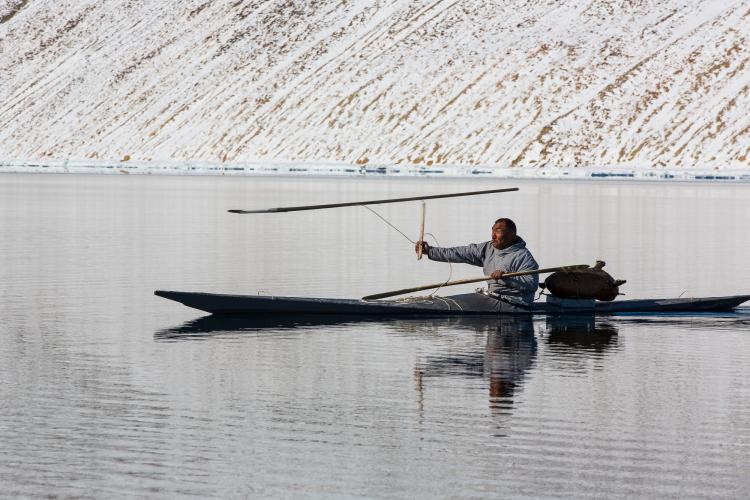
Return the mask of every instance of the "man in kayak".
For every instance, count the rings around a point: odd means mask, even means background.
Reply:
[[[516,234],[516,224],[508,218],[499,218],[492,227],[492,240],[484,243],[448,248],[432,247],[423,241],[417,242],[415,249],[419,251],[419,246],[430,260],[445,262],[462,263],[483,267],[484,273],[492,278],[488,286],[490,292],[505,301],[529,307],[534,299],[534,295],[538,286],[538,275],[531,275],[507,278],[502,278],[505,273],[539,269],[538,265],[522,238]]]

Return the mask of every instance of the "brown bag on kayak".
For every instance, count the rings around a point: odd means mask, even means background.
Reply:
[[[542,289],[547,288],[552,295],[562,298],[571,298],[594,299],[602,301],[613,301],[619,293],[619,286],[627,282],[623,280],[616,280],[603,269],[605,261],[597,261],[593,268],[571,272],[555,272],[549,276],[539,285]]]

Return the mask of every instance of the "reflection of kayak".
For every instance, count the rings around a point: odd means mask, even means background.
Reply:
[[[410,315],[415,316],[501,314],[577,314],[584,313],[611,314],[616,313],[709,312],[730,310],[749,300],[750,295],[697,298],[616,300],[608,302],[548,298],[546,302],[535,302],[531,308],[523,307],[480,293],[472,293],[441,297],[414,297],[398,300],[367,301],[351,299],[313,298],[270,296],[236,295],[156,290],[155,295],[179,302],[189,307],[216,314],[240,314],[263,315],[296,314],[357,315],[394,316]]]
[[[454,334],[460,332],[474,334],[498,332],[523,333],[524,329],[532,328],[532,317],[528,315],[450,315],[416,316],[402,315],[394,316],[330,314],[212,314],[199,317],[177,326],[157,331],[154,336],[158,340],[166,340],[200,338],[232,332],[277,332],[287,330],[314,330],[320,327],[352,327],[356,325],[376,324],[399,333],[407,331],[435,334],[448,331]],[[558,324],[563,324],[569,320],[578,324],[581,320],[580,315],[552,316]],[[593,323],[596,318],[592,315],[585,315],[586,321]]]

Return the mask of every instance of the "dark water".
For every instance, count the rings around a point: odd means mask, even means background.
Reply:
[[[229,208],[253,208],[491,188],[492,184],[477,181],[188,178],[134,176],[0,175],[0,496],[7,497],[386,497],[556,497],[747,498],[750,486],[750,309],[728,314],[559,319],[451,319],[333,322],[279,318],[262,322],[219,320],[151,295],[154,289],[350,297],[447,279],[446,264],[415,261],[411,244],[363,208],[257,216],[226,214]],[[724,295],[749,292],[750,185],[507,181],[502,186],[520,186],[518,193],[428,202],[427,228],[444,246],[487,239],[492,220],[512,216],[542,266],[589,263],[601,257],[614,277],[627,279],[627,297]],[[413,239],[417,229],[417,203],[375,208]],[[453,265],[452,278],[479,276],[482,270]]]

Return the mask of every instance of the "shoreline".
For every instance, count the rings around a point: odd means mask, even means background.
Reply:
[[[11,160],[0,162],[0,173],[30,173],[126,175],[168,175],[266,177],[272,176],[313,177],[333,177],[418,178],[422,177],[466,179],[567,179],[590,180],[604,179],[613,180],[675,181],[750,182],[750,169],[731,169],[719,170],[712,168],[684,170],[680,169],[648,169],[635,167],[613,166],[568,168],[554,167],[532,167],[510,168],[479,166],[458,166],[448,165],[430,166],[407,164],[378,165],[374,164],[359,165],[331,162],[297,163],[293,162],[258,162],[238,164],[228,164],[201,162],[148,162],[126,161],[107,162],[77,161],[35,161]]]

